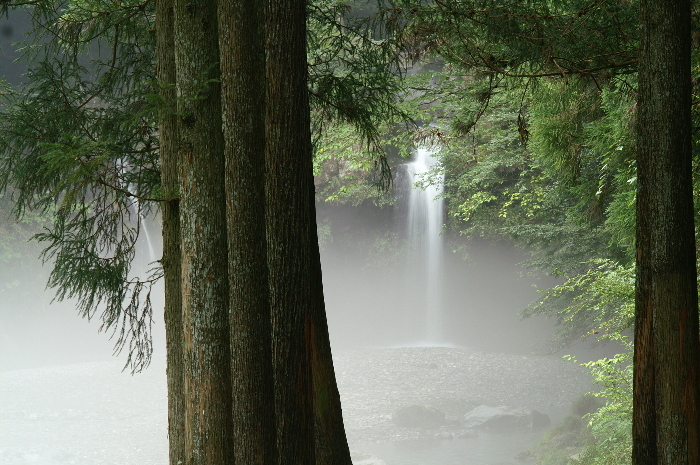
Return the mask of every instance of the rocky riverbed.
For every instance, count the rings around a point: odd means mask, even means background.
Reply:
[[[589,374],[580,366],[553,356],[529,356],[481,352],[467,349],[428,347],[363,350],[338,353],[335,358],[336,372],[342,398],[346,430],[350,444],[383,441],[395,441],[424,438],[439,435],[441,431],[458,432],[462,429],[459,422],[463,415],[479,405],[502,406],[517,409],[536,410],[556,419],[566,413],[572,400],[591,389]],[[410,405],[430,406],[444,412],[448,423],[453,425],[437,428],[408,428],[397,426],[392,422],[392,412]]]
[[[384,443],[434,437],[442,433],[459,433],[461,427],[458,420],[468,411],[479,405],[506,406],[512,408],[536,409],[553,417],[563,414],[573,399],[590,388],[589,377],[583,368],[555,357],[508,355],[453,348],[417,347],[344,351],[335,354],[336,373],[342,398],[347,435],[351,448],[371,443]],[[167,463],[167,413],[164,363],[157,360],[146,372],[133,376],[122,372],[120,362],[101,362],[0,372],[0,464],[15,465],[33,464],[44,465],[91,464],[142,465]],[[392,423],[392,412],[409,405],[431,406],[442,411],[451,425],[432,428],[405,428]]]

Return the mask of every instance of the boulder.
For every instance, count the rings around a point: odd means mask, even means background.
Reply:
[[[414,428],[434,428],[446,424],[445,415],[443,412],[435,408],[417,405],[412,405],[395,410],[392,414],[392,422],[398,426]]]
[[[494,407],[482,405],[464,415],[462,419],[462,425],[471,428],[496,429],[501,430],[506,429],[529,428],[539,429],[550,425],[551,421],[548,416],[535,410],[519,409],[511,409],[504,407]]]
[[[536,410],[531,410],[531,427],[534,429],[541,429],[549,427],[551,424],[551,420],[549,416],[540,412]]]
[[[478,431],[475,429],[465,429],[455,433],[454,437],[462,439],[475,438],[479,437]]]

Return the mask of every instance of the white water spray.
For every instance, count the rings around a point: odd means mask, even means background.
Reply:
[[[408,237],[411,242],[414,265],[412,272],[423,289],[417,289],[417,298],[423,295],[425,312],[426,338],[427,344],[439,344],[443,342],[442,322],[442,277],[443,239],[440,233],[443,226],[443,200],[440,196],[443,191],[444,175],[432,178],[432,182],[423,186],[415,186],[416,182],[428,180],[424,177],[436,163],[433,152],[420,147],[415,153],[415,160],[407,164],[407,170],[412,186],[409,196],[408,209]]]

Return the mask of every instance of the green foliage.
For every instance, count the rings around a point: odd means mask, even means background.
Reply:
[[[536,458],[535,465],[623,465],[631,463],[631,384],[631,366],[625,355],[619,355],[612,359],[606,359],[586,364],[595,374],[596,379],[606,386],[602,391],[583,395],[572,404],[571,413],[550,429],[533,451]],[[607,399],[604,404],[599,400],[603,397]]]
[[[599,391],[589,394],[606,400],[605,405],[588,414],[588,425],[591,435],[585,446],[580,452],[577,459],[569,462],[573,465],[600,465],[604,464],[623,465],[631,463],[632,441],[632,356],[633,348],[631,342],[622,336],[617,335],[616,339],[625,346],[626,351],[611,358],[607,358],[582,364],[590,370],[595,383],[602,387]]]
[[[555,314],[561,329],[553,343],[556,350],[568,345],[583,337],[595,334],[600,338],[617,340],[622,332],[631,327],[634,319],[634,289],[635,275],[634,268],[623,266],[609,260],[599,259],[589,261],[587,270],[568,279],[563,283],[551,289],[544,291],[544,297],[523,312],[523,316]]]
[[[575,454],[569,454],[566,460],[552,463],[573,464],[628,464],[631,459],[632,381],[632,358],[633,346],[626,334],[634,320],[634,268],[630,266],[625,267],[608,260],[594,260],[586,272],[569,279],[564,283],[547,292],[544,299],[529,309],[531,313],[549,312],[543,308],[552,300],[557,301],[558,317],[563,329],[559,334],[559,344],[564,346],[580,335],[597,334],[599,339],[610,340],[622,345],[625,351],[613,357],[588,362],[583,364],[591,373],[592,379],[599,388],[574,404],[573,412],[587,420],[587,435],[582,437],[577,445],[580,450]],[[604,405],[596,404],[592,398],[604,400]],[[581,334],[582,328],[588,328],[587,333]],[[572,362],[576,362],[575,358],[567,356]]]
[[[391,202],[392,198],[389,192],[377,190],[374,186],[375,164],[373,160],[374,156],[367,148],[355,127],[347,123],[336,123],[320,133],[317,139],[314,160],[314,168],[315,180],[317,187],[316,196],[319,201],[338,203],[345,203],[356,206],[368,200],[377,205],[384,205]]]
[[[441,163],[447,173],[445,185],[448,214],[451,227],[458,230],[461,235],[469,237],[503,237],[507,235],[506,229],[524,223],[537,223],[547,221],[557,215],[556,205],[546,205],[546,199],[551,183],[540,166],[535,164],[518,135],[517,128],[518,110],[510,103],[513,94],[505,87],[500,94],[492,96],[489,112],[483,114],[465,138],[455,137],[440,152]],[[452,129],[459,134],[460,129]]]
[[[390,123],[409,123],[412,119],[396,105],[396,97],[403,89],[400,73],[401,67],[392,39],[374,39],[374,32],[363,19],[349,16],[348,2],[337,0],[317,0],[310,4],[308,25],[309,87],[312,110],[313,131],[316,136],[316,157],[321,151],[321,160],[328,157],[324,152],[329,141],[320,140],[332,127],[336,134],[330,138],[348,137],[357,156],[350,156],[357,162],[363,159],[363,170],[374,175],[371,181],[385,191],[391,184],[391,171],[383,149],[382,132]]]
[[[591,394],[585,394],[575,400],[572,404],[569,414],[548,430],[538,444],[532,451],[536,465],[567,465],[571,463],[571,457],[586,444],[591,440],[591,434],[585,418],[601,404]]]
[[[42,1],[30,10],[35,28],[22,49],[28,65],[27,82],[12,92],[6,92],[0,120],[3,155],[0,159],[0,189],[13,194],[15,215],[22,220],[32,211],[53,218],[36,237],[45,246],[41,257],[54,265],[47,284],[57,290],[56,299],[77,298],[80,313],[88,319],[101,310],[102,329],[117,334],[115,348],[117,352],[128,345],[129,353],[127,364],[136,372],[148,364],[151,351],[150,326],[152,311],[149,293],[160,271],[145,279],[134,278],[130,273],[136,241],[140,232],[140,219],[150,212],[159,181],[155,107],[147,96],[154,94],[153,77],[154,47],[152,34],[153,4],[126,1],[118,3],[95,0],[81,0],[62,5]]]
[[[637,2],[622,2],[611,0],[592,2],[585,0],[553,1],[547,0],[520,1],[482,0],[433,2],[409,0],[381,0],[381,22],[413,58],[427,54],[438,54],[465,69],[477,70],[484,73],[508,76],[560,76],[565,80],[572,74],[591,74],[605,70],[628,71],[632,69],[636,60],[637,44]]]
[[[19,5],[31,13],[34,29],[21,46],[22,58],[28,66],[26,83],[14,90],[3,84],[0,145],[0,189],[13,195],[15,215],[21,220],[37,212],[52,219],[36,237],[44,248],[42,257],[54,267],[49,279],[58,299],[77,298],[80,313],[88,319],[100,313],[104,329],[117,334],[116,351],[128,345],[131,369],[138,371],[150,363],[151,288],[162,273],[158,266],[142,279],[133,275],[132,262],[143,219],[156,211],[160,200],[178,195],[174,192],[161,192],[158,153],[157,114],[160,103],[155,75],[154,1],[72,0],[66,3],[46,1]],[[374,162],[377,184],[387,186],[387,166],[377,128],[392,121],[409,121],[394,103],[401,88],[394,47],[389,41],[372,39],[372,30],[345,17],[345,1],[319,0],[309,5],[309,82],[315,134],[323,134],[332,123],[352,127],[367,159],[356,159],[365,169]]]

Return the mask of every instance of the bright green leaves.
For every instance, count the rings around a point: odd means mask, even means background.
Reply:
[[[557,339],[562,345],[566,345],[580,338],[599,333],[598,338],[617,339],[620,333],[632,326],[634,314],[634,267],[625,267],[610,260],[596,259],[587,263],[585,271],[569,278],[563,283],[544,292],[544,297],[524,312],[523,316],[542,314],[550,314],[556,309],[555,316],[562,327]]]

